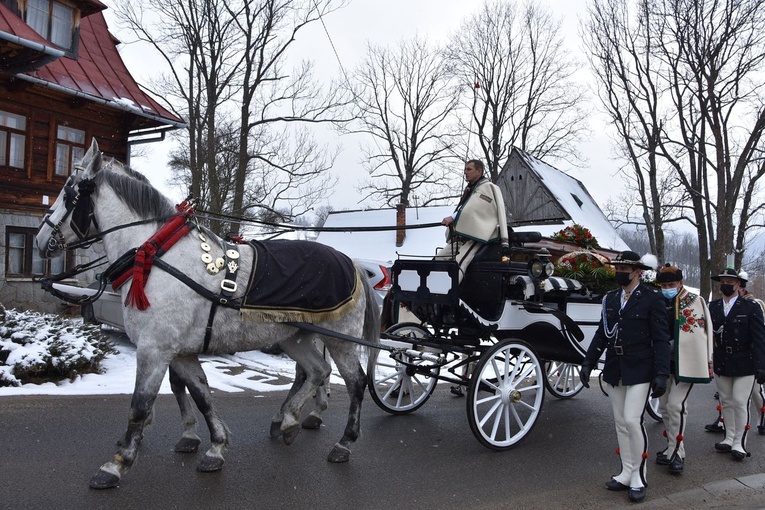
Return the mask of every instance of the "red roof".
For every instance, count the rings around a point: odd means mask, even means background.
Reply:
[[[68,92],[77,95],[85,94],[94,98],[107,101],[109,105],[155,121],[159,124],[167,124],[182,127],[183,121],[163,107],[141,89],[127,69],[117,50],[118,41],[110,33],[102,12],[98,11],[81,20],[78,54],[77,60],[63,57],[36,70],[24,73],[35,81],[41,80],[63,88]],[[92,4],[101,4],[96,0],[88,0]]]

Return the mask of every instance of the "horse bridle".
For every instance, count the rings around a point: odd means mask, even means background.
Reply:
[[[50,219],[51,215],[55,213],[55,209],[48,210],[43,220],[44,224],[49,225],[52,229],[50,238],[45,249],[45,256],[50,256],[53,252],[68,249],[61,228],[71,215],[70,226],[80,240],[86,239],[90,230],[91,224],[98,226],[93,213],[93,206],[91,195],[95,189],[95,181],[85,178],[76,183],[74,175],[70,175],[63,189],[65,213],[55,225]]]

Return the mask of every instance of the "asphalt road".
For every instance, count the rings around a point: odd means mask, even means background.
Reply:
[[[361,436],[348,464],[334,465],[324,460],[344,427],[347,399],[341,386],[334,389],[321,431],[304,431],[291,447],[268,437],[269,419],[286,394],[216,393],[217,403],[234,437],[223,471],[205,475],[194,470],[198,455],[183,455],[172,452],[181,430],[173,397],[159,396],[153,425],[146,432],[138,460],[116,490],[96,491],[88,489],[89,477],[112,456],[127,423],[129,396],[47,397],[0,397],[0,509],[183,509],[208,508],[311,509],[431,509],[566,508],[609,509],[628,506],[625,493],[606,492],[602,484],[619,469],[609,401],[598,389],[587,390],[571,400],[546,399],[539,420],[530,435],[510,451],[496,452],[483,448],[470,433],[463,399],[449,394],[447,385],[439,385],[434,396],[423,408],[408,416],[391,416],[376,407],[370,398],[365,399]],[[684,504],[673,504],[672,508],[753,507],[758,501],[765,504],[765,491],[740,494],[725,490],[713,498],[700,488],[711,483],[765,473],[765,436],[750,435],[751,458],[739,463],[712,448],[719,437],[702,430],[714,413],[713,385],[699,385],[691,397],[691,423],[686,433],[688,455],[685,474],[676,477],[650,462],[648,497],[640,508],[663,507],[673,495],[694,495]],[[651,444],[651,461],[661,438],[662,426],[646,416]],[[204,447],[210,446],[205,425],[199,425]]]

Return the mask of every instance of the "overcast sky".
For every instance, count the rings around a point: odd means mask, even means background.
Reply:
[[[315,62],[318,70],[327,78],[340,75],[340,63],[349,73],[361,58],[366,43],[387,44],[418,35],[423,36],[434,42],[442,42],[458,29],[462,21],[478,9],[482,3],[478,0],[351,0],[349,6],[325,18],[324,22],[330,37],[318,22],[300,34],[292,56],[296,58],[309,58]],[[604,134],[602,117],[594,112],[590,122],[596,135],[580,149],[588,160],[582,169],[556,162],[557,167],[583,182],[599,205],[604,206],[615,189],[621,190],[623,186],[620,177],[614,177],[616,166],[610,159],[610,142]],[[337,161],[335,171],[342,181],[330,201],[335,210],[363,208],[354,189],[366,176],[361,164],[361,155],[357,141],[333,136],[328,141],[341,143],[343,150]],[[574,58],[584,61],[577,29],[580,17],[586,13],[586,0],[539,0],[541,4],[549,6],[562,21],[568,47]],[[141,146],[149,149],[149,157],[136,159],[131,164],[150,178],[153,184],[175,200],[180,200],[183,192],[165,185],[168,178],[165,170],[169,143]],[[147,82],[156,68],[147,64],[147,50],[133,45],[123,45],[120,50],[127,66],[139,82]],[[131,40],[129,35],[120,29],[108,9],[105,14],[110,30],[123,41]],[[340,62],[332,50],[329,37],[337,50]],[[583,79],[589,75],[584,65],[581,72]],[[108,0],[102,0],[108,7],[113,3]],[[461,167],[454,170],[461,175]]]

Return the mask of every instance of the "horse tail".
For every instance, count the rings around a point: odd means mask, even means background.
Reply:
[[[379,344],[380,338],[381,317],[376,298],[375,291],[365,274],[365,270],[361,267],[357,265],[356,269],[358,274],[360,274],[363,285],[366,298],[366,304],[363,328],[363,339],[370,343]]]

